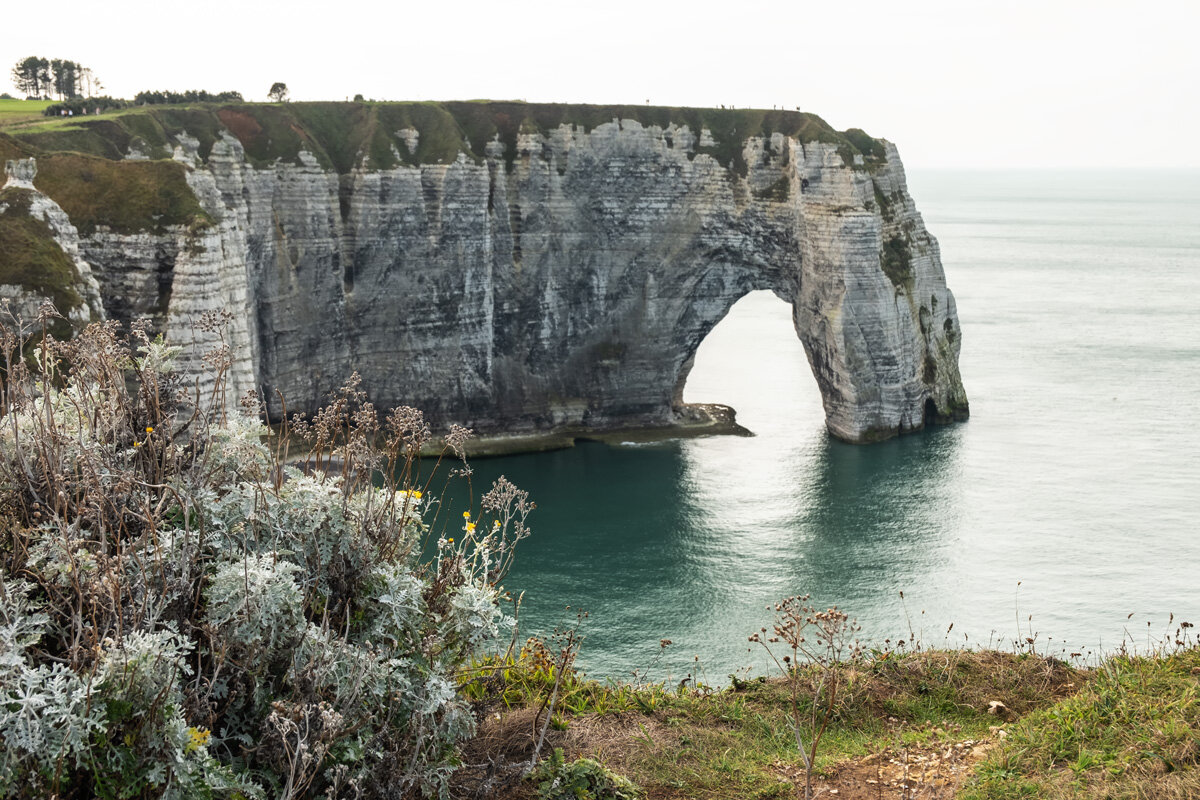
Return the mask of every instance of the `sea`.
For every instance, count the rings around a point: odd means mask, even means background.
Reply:
[[[971,420],[861,447],[838,442],[826,433],[819,393],[784,302],[766,292],[743,297],[701,345],[684,399],[732,405],[752,437],[718,436],[645,443],[581,443],[573,449],[475,461],[474,487],[505,474],[538,504],[505,587],[518,597],[516,639],[539,635],[553,642],[571,628],[583,639],[577,665],[596,679],[728,682],[728,675],[765,674],[773,668],[763,648],[747,638],[774,623],[776,602],[802,594],[818,609],[836,606],[857,620],[863,645],[881,650],[920,647],[993,647],[1030,650],[1085,662],[1120,648],[1146,649],[1173,637],[1181,622],[1200,622],[1200,171],[911,171],[909,188],[940,248],[962,326],[961,372],[971,407]]]

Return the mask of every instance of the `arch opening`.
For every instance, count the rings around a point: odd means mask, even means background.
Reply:
[[[824,412],[820,391],[801,342],[794,328],[791,305],[769,290],[756,290],[748,293],[734,303],[725,317],[706,335],[681,373],[677,397],[685,404],[716,404],[731,407],[737,412],[737,423],[754,433],[765,434],[793,424],[813,425],[824,428]]]

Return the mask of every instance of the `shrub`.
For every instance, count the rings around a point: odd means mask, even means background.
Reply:
[[[84,115],[104,112],[111,110],[128,108],[131,104],[128,100],[106,96],[75,98],[52,104],[42,110],[43,116],[57,117],[62,116],[64,111],[74,115]]]
[[[89,326],[70,342],[21,340],[18,328],[0,325],[3,412],[0,422],[0,797],[215,797],[390,796],[416,791],[445,793],[459,741],[473,731],[474,719],[456,688],[469,656],[496,636],[502,621],[497,584],[509,568],[514,543],[526,534],[527,496],[502,478],[456,537],[440,536],[423,551],[429,502],[417,480],[417,457],[431,436],[419,412],[401,408],[381,422],[352,379],[326,410],[296,423],[268,448],[258,398],[248,394],[238,408],[201,402],[172,369],[178,350],[135,326],[129,335],[105,322]],[[219,347],[210,355],[220,396],[227,351],[219,344],[223,320],[210,314],[200,327]],[[308,474],[285,462],[283,455],[299,431],[312,451]],[[55,313],[46,305],[39,320],[45,330]],[[466,432],[458,430],[449,443],[459,449]]]
[[[550,758],[540,764],[530,777],[538,783],[538,800],[640,800],[645,794],[628,779],[613,772],[594,760],[583,758],[567,763],[561,749],[556,748]]]

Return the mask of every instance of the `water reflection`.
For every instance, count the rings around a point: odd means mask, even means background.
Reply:
[[[746,636],[771,621],[768,605],[791,594],[811,593],[815,603],[841,606],[859,615],[870,633],[882,638],[903,629],[902,613],[892,602],[900,588],[910,591],[944,569],[944,558],[958,525],[948,474],[957,469],[958,428],[941,429],[865,448],[838,443],[825,434],[818,393],[790,324],[786,305],[768,295],[748,298],[749,306],[718,327],[706,348],[743,347],[748,340],[776,350],[764,355],[771,372],[759,380],[715,370],[720,386],[689,385],[689,400],[720,399],[750,410],[739,418],[758,435],[750,438],[718,437],[633,446],[584,443],[573,450],[477,462],[475,483],[482,487],[503,473],[540,503],[531,521],[535,535],[524,543],[507,586],[527,593],[522,616],[523,631],[544,633],[575,620],[572,608],[584,607],[590,614],[582,660],[594,674],[622,677],[653,665],[658,677],[692,671],[696,654],[711,681],[742,667],[766,668],[759,653],[748,650]],[[716,352],[723,366],[744,363],[736,354]],[[664,655],[658,652],[663,637],[675,642]],[[695,373],[706,375],[703,350]]]
[[[893,602],[900,588],[912,592],[945,571],[944,552],[953,545],[957,523],[946,473],[956,469],[956,429],[940,429],[871,448],[874,457],[863,458],[864,450],[819,435],[805,446],[777,453],[767,438],[719,438],[622,447],[586,442],[573,450],[476,462],[474,481],[481,488],[503,473],[542,503],[531,519],[535,534],[524,543],[507,586],[527,593],[521,621],[525,633],[546,633],[576,618],[569,606],[590,612],[583,661],[594,674],[622,676],[655,664],[662,637],[675,643],[657,669],[679,675],[691,668],[694,655],[700,655],[713,681],[742,666],[763,666],[757,653],[747,652],[746,636],[771,619],[766,606],[790,594],[811,593],[817,603],[839,605],[857,613],[872,634],[892,635],[904,628],[902,613]]]

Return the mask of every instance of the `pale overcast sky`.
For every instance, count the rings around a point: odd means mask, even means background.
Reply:
[[[1200,0],[1042,0],[974,1],[970,0],[731,2],[508,0],[411,3],[356,0],[259,4],[226,0],[186,3],[57,0],[48,4],[8,4],[0,47],[0,91],[14,91],[6,82],[9,67],[26,55],[72,59],[92,68],[112,95],[130,97],[141,89],[237,89],[249,100],[263,100],[272,81],[286,81],[294,100],[344,99],[357,93],[386,100],[486,98],[565,102],[796,108],[817,113],[838,128],[857,127],[897,143],[908,167],[1200,167],[1196,138],[1200,128]]]

